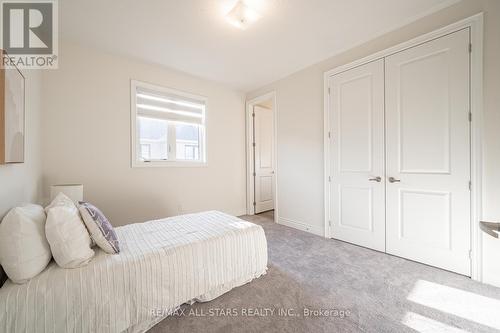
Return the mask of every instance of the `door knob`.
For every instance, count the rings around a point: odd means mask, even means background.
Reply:
[[[376,176],[378,177],[370,178],[369,181],[371,181],[381,182],[381,177],[380,176]]]
[[[398,179],[393,178],[395,177],[389,177],[388,180],[390,183],[400,182],[400,180]]]

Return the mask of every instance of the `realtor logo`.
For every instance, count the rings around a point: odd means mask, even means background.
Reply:
[[[18,0],[0,0],[1,5],[2,31],[1,35],[2,43],[1,47],[6,54],[3,58],[3,65],[7,67],[16,65],[19,68],[43,69],[50,68],[57,68],[57,4],[56,0],[44,0],[27,2]]]

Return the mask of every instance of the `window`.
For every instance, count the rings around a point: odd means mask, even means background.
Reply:
[[[132,140],[133,144],[132,155],[132,166],[159,166],[204,165],[206,161],[206,130],[205,126],[206,120],[206,98],[189,94],[136,81],[132,81],[131,88],[132,100]]]
[[[179,160],[198,160],[200,155],[199,152],[199,143],[200,131],[199,126],[186,124],[176,124],[176,158]]]
[[[143,160],[151,160],[151,145],[149,144],[141,144],[140,146],[141,148],[140,155]]]
[[[139,135],[139,140],[140,150],[139,155],[142,160],[168,160],[168,143],[167,138],[168,128],[168,124],[166,120],[142,117],[138,115],[137,119],[137,123]]]

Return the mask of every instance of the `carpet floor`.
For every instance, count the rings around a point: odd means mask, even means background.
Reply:
[[[182,306],[183,314],[166,318],[152,328],[150,332],[500,332],[500,289],[475,282],[466,277],[428,266],[335,240],[327,239],[274,223],[270,212],[260,215],[241,217],[246,220],[262,225],[268,241],[269,259],[267,274],[243,286],[234,289],[211,302]]]

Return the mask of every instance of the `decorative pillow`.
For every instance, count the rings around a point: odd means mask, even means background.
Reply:
[[[91,240],[88,232],[84,225],[77,208],[71,199],[62,193],[59,193],[49,206],[45,208],[47,215],[47,220],[45,228],[46,236],[51,248],[53,257],[59,266],[65,268],[76,268],[86,265],[94,255],[94,251],[90,248]]]
[[[104,250],[106,253],[115,254],[120,252],[118,239],[113,227],[109,221],[99,209],[93,205],[87,202],[79,201],[79,209],[84,222],[91,235],[92,238],[100,248]]]
[[[0,287],[2,287],[4,283],[5,283],[8,278],[2,267],[0,265]]]
[[[31,204],[27,204],[22,206],[11,209],[3,219],[0,225],[0,262],[7,276],[15,283],[21,284],[26,282],[43,271],[50,261],[52,256],[45,234],[46,215],[42,206]]]

